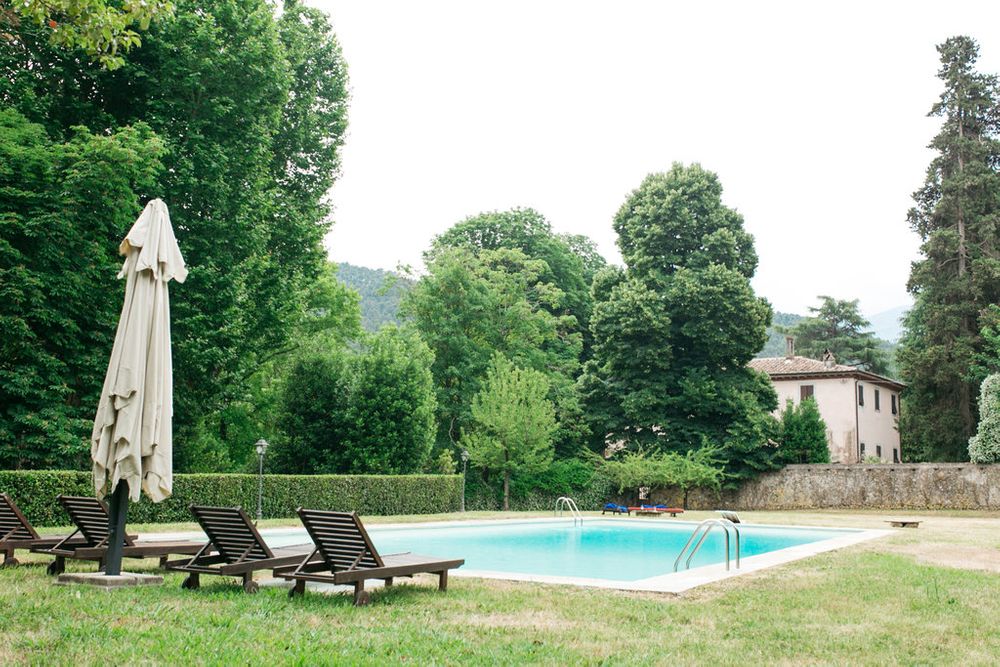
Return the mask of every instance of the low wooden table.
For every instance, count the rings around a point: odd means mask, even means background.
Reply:
[[[890,519],[885,521],[893,527],[902,528],[918,528],[922,520],[908,519]]]

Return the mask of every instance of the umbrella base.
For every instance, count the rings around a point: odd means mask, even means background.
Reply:
[[[59,585],[86,585],[109,590],[118,588],[149,585],[161,585],[164,577],[157,575],[123,572],[118,575],[108,575],[103,572],[95,573],[66,573],[59,575],[55,583]]]

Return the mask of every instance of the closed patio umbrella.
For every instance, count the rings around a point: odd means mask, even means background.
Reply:
[[[185,281],[187,271],[171,226],[167,206],[159,198],[149,202],[120,245],[119,251],[126,258],[118,277],[126,279],[124,302],[93,428],[91,453],[95,491],[98,499],[112,493],[106,575],[120,574],[121,550],[128,499],[139,500],[141,490],[155,503],[172,495],[172,378],[168,286],[170,280]]]

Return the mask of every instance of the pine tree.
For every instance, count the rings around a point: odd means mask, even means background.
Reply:
[[[929,146],[938,153],[928,168],[925,186],[914,194],[916,204],[907,218],[922,240],[922,258],[913,264],[908,286],[916,301],[906,320],[906,329],[898,356],[903,378],[909,386],[900,429],[910,455],[917,460],[961,460],[967,457],[967,444],[977,422],[976,387],[971,368],[982,346],[980,317],[987,305],[1000,301],[1000,228],[996,223],[1000,210],[1000,114],[997,77],[974,71],[978,53],[977,42],[967,37],[952,37],[937,47],[943,64],[938,74],[946,88],[929,114],[943,118],[942,129]]]
[[[880,341],[869,328],[871,323],[861,315],[858,308],[858,300],[839,300],[829,296],[820,295],[820,307],[810,307],[811,316],[801,320],[785,331],[794,336],[796,353],[819,360],[828,348],[839,363],[857,366],[865,370],[880,374],[887,374],[889,366],[885,351],[880,348]]]

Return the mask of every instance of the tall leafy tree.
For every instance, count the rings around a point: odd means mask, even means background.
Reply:
[[[860,313],[857,300],[839,300],[829,296],[820,295],[820,306],[808,308],[812,315],[796,322],[794,326],[784,330],[795,337],[795,348],[799,354],[819,360],[826,350],[830,350],[839,363],[857,366],[872,373],[885,374],[889,371],[889,361],[880,341],[870,329],[870,323]]]
[[[731,479],[745,478],[775,465],[775,449],[768,444],[777,424],[769,414],[776,406],[776,396],[768,378],[747,368],[747,363],[763,345],[771,315],[769,303],[755,296],[749,282],[757,263],[752,237],[744,230],[742,216],[722,204],[719,178],[700,167],[675,164],[669,172],[650,175],[627,199],[613,221],[627,269],[600,272],[594,281],[595,310],[592,325],[595,343],[593,360],[588,361],[579,383],[598,443],[621,442],[630,448],[685,452],[710,444],[719,446]]]
[[[21,0],[0,8],[0,28],[5,24],[15,26],[23,19],[33,22],[37,27],[50,31],[50,39],[53,44],[64,47],[81,49],[108,69],[114,69],[122,65],[125,60],[121,54],[142,43],[135,26],[145,31],[152,20],[171,16],[174,4],[168,0],[144,0],[140,2],[112,3],[105,0]]]
[[[454,248],[438,252],[428,266],[428,271],[404,298],[401,313],[410,318],[434,353],[433,369],[438,395],[439,447],[455,447],[461,429],[470,425],[472,397],[478,392],[493,354],[500,353],[520,367],[544,372],[549,380],[550,398],[556,405],[560,419],[560,439],[568,444],[578,440],[579,406],[572,383],[582,344],[575,320],[571,315],[556,315],[564,292],[542,278],[548,269],[545,262],[528,258],[522,251],[514,249],[482,250],[476,253],[466,248]]]
[[[154,23],[122,67],[109,73],[77,51],[53,48],[46,34],[28,22],[21,22],[13,48],[0,51],[0,100],[46,126],[50,136],[64,139],[77,124],[101,134],[144,120],[166,144],[161,175],[143,194],[160,196],[169,204],[180,244],[191,269],[189,279],[172,303],[176,398],[175,421],[181,442],[214,440],[225,448],[231,439],[224,414],[231,405],[247,399],[251,376],[279,351],[287,350],[300,322],[308,318],[309,291],[324,271],[323,239],[330,225],[326,193],[339,171],[339,153],[346,125],[346,67],[326,17],[296,2],[288,2],[279,19],[267,0],[211,0],[178,6],[173,20]],[[217,430],[209,439],[202,431],[207,425]],[[180,468],[185,465],[183,447],[178,448]]]
[[[552,439],[557,426],[554,405],[546,398],[549,391],[548,380],[544,374],[535,370],[518,368],[498,353],[493,358],[480,391],[474,397],[471,404],[472,422],[468,431],[463,431],[461,442],[468,452],[473,463],[487,470],[497,471],[503,474],[503,510],[509,510],[510,480],[513,473],[535,473],[544,469],[551,463],[554,453]]]
[[[9,108],[0,110],[0,468],[69,467],[83,464],[89,457],[89,435],[123,297],[123,284],[115,278],[121,263],[117,246],[141,210],[141,193],[148,191],[159,175],[163,143],[143,123],[102,137],[78,128],[66,142],[51,141],[44,129]]]
[[[450,248],[465,248],[476,254],[485,250],[511,249],[523,252],[528,258],[545,262],[540,279],[559,288],[563,296],[553,310],[554,315],[571,315],[576,319],[577,329],[583,334],[586,347],[592,301],[590,294],[590,280],[603,259],[586,236],[560,236],[553,233],[550,223],[538,212],[530,208],[479,214],[463,220],[435,238],[425,258],[431,263],[442,252]]]
[[[942,129],[929,145],[937,154],[929,166],[924,186],[914,194],[915,206],[908,214],[909,223],[921,238],[921,258],[913,264],[908,286],[916,301],[905,321],[905,331],[898,354],[902,375],[908,386],[900,430],[910,456],[918,460],[961,460],[967,458],[967,443],[977,423],[976,373],[972,371],[976,354],[983,350],[980,319],[988,305],[1000,302],[1000,225],[1000,113],[997,77],[975,71],[979,45],[969,37],[952,37],[938,47],[942,65],[938,75],[945,88],[929,115],[942,118]]]

